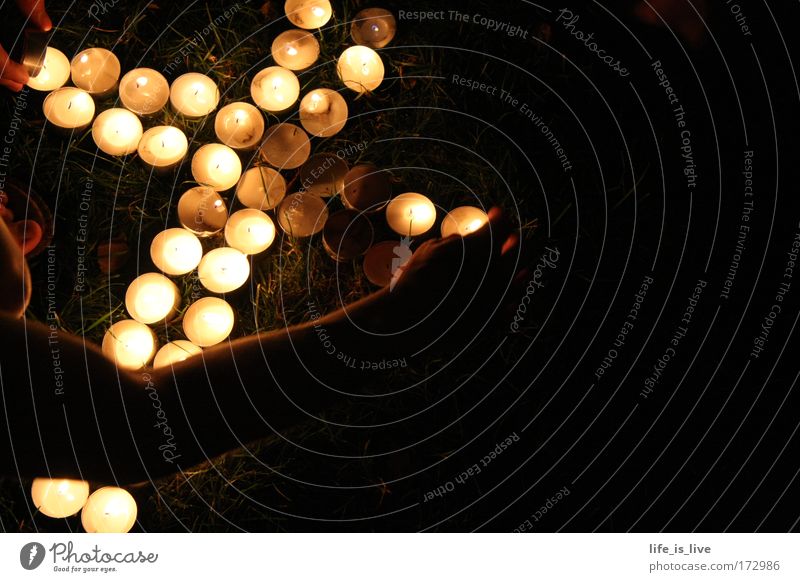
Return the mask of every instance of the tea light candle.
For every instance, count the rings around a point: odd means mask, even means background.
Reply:
[[[178,217],[182,226],[199,237],[208,237],[221,231],[228,219],[228,211],[224,201],[216,191],[208,187],[198,186],[186,191],[178,201]]]
[[[321,197],[328,197],[341,193],[344,188],[344,178],[349,169],[347,163],[335,154],[323,153],[312,156],[300,169],[299,176],[302,191]]]
[[[210,251],[203,257],[198,267],[198,277],[202,285],[211,292],[218,293],[229,293],[239,288],[247,282],[250,274],[250,265],[246,255],[237,249],[229,247],[222,247]]]
[[[224,341],[232,332],[234,324],[234,312],[230,305],[222,299],[214,297],[205,297],[190,305],[184,314],[183,321],[183,329],[185,334],[193,344],[203,347],[208,347]]]
[[[328,211],[326,203],[319,197],[310,194],[296,193],[285,198],[277,210],[277,218],[282,229],[291,236],[300,238],[311,236],[322,230],[328,218]]]
[[[287,17],[294,25],[304,29],[311,29],[320,28],[326,24],[330,19],[332,15],[332,8],[329,0],[287,0],[284,6]]]
[[[112,52],[103,48],[89,48],[78,53],[71,62],[71,77],[75,86],[86,91],[91,94],[99,96],[108,94],[116,88],[121,71],[120,62]]]
[[[389,44],[394,37],[396,33],[397,26],[395,18],[391,12],[382,8],[367,8],[358,12],[354,17],[351,26],[351,36],[354,42],[359,45],[363,45],[374,49],[382,48]]]
[[[344,178],[344,187],[342,193],[342,200],[346,207],[368,213],[380,211],[384,208],[391,198],[391,185],[389,173],[379,169],[374,164],[362,164],[351,169]]]
[[[202,353],[202,349],[191,342],[186,340],[175,340],[164,345],[156,354],[153,365],[154,368],[160,368],[174,365],[174,364],[187,359],[192,356]]]
[[[151,329],[144,324],[134,320],[122,320],[112,325],[107,331],[102,342],[102,353],[114,361],[119,368],[133,370],[141,369],[151,360],[156,350],[156,339]]]
[[[136,151],[142,136],[143,129],[141,123],[136,115],[126,109],[118,108],[113,108],[101,112],[94,121],[92,128],[92,136],[95,143],[100,150],[112,156],[124,156]]]
[[[123,105],[128,109],[139,115],[145,116],[154,114],[163,109],[169,99],[170,91],[169,84],[164,76],[155,70],[148,68],[136,68],[125,74],[120,81],[119,90],[119,95]]]
[[[180,302],[180,294],[176,285],[164,275],[157,273],[145,273],[132,281],[127,290],[125,298],[126,309],[132,318],[141,323],[152,324],[167,320],[175,314]]]
[[[94,101],[88,93],[75,87],[62,87],[47,95],[43,104],[44,115],[51,124],[63,130],[79,130],[88,126],[94,117],[95,109]]]
[[[64,518],[69,517],[79,512],[86,502],[89,496],[89,483],[85,481],[68,479],[35,478],[32,484],[31,495],[34,506],[44,515],[53,518]]]
[[[216,109],[220,96],[216,83],[209,77],[199,73],[193,72],[181,75],[173,81],[169,96],[170,102],[175,111],[189,118],[197,118],[207,115]]]
[[[391,284],[393,278],[400,275],[405,264],[409,261],[413,254],[409,247],[398,241],[384,241],[373,246],[365,256],[363,266],[364,274],[371,283],[379,287],[384,287]]]
[[[250,89],[253,101],[261,108],[270,112],[281,112],[292,106],[298,100],[300,89],[299,80],[293,72],[283,67],[273,66],[262,70],[253,79]]]
[[[308,135],[298,126],[286,122],[270,127],[267,133],[265,139],[260,148],[261,157],[269,164],[280,169],[293,169],[299,167],[308,160],[311,150],[311,144]]]
[[[255,107],[247,103],[232,103],[222,108],[216,115],[214,128],[218,139],[225,145],[238,150],[247,150],[256,147],[259,143],[264,133],[265,125],[262,113]]]
[[[201,242],[196,235],[184,228],[171,228],[157,234],[151,243],[150,252],[154,265],[166,274],[176,276],[186,274],[196,268],[202,257],[203,251]]]
[[[271,52],[276,63],[284,68],[296,71],[306,69],[316,62],[320,53],[320,46],[314,35],[304,30],[292,29],[279,34],[272,43]]]
[[[198,183],[208,186],[218,191],[225,191],[236,185],[241,176],[242,168],[240,159],[233,149],[221,144],[206,144],[199,148],[192,158],[191,168],[193,176]]]
[[[236,196],[245,207],[261,210],[268,210],[276,207],[285,198],[287,186],[286,182],[282,175],[274,169],[264,166],[251,168],[244,173],[236,189]]]
[[[137,513],[137,506],[133,497],[125,490],[117,487],[107,486],[99,489],[90,495],[81,513],[81,522],[84,529],[87,533],[126,533],[131,530],[136,521]]]
[[[376,89],[381,83],[384,77],[384,66],[379,54],[369,47],[359,45],[347,48],[338,59],[337,71],[340,78],[348,88],[358,93],[362,93]]]
[[[478,208],[470,206],[462,206],[454,209],[447,214],[443,220],[441,226],[441,236],[444,238],[456,234],[461,236],[465,236],[479,229],[487,223],[489,219],[487,213]]]
[[[299,117],[302,125],[309,133],[318,137],[331,137],[343,129],[348,119],[348,107],[344,98],[337,92],[330,89],[321,88],[313,90],[304,96],[300,103],[299,110]]]
[[[167,170],[179,164],[187,154],[188,148],[188,141],[185,135],[180,129],[170,126],[156,126],[145,131],[139,143],[137,150],[139,156],[144,163],[153,168],[160,170]]]
[[[418,193],[404,193],[391,200],[386,208],[386,219],[391,229],[402,236],[417,236],[426,233],[434,224],[436,220],[436,208],[428,198]]]
[[[276,232],[273,221],[262,211],[249,208],[235,212],[231,215],[225,227],[225,240],[229,246],[248,255],[258,254],[266,250],[274,241]]]
[[[330,256],[336,261],[345,262],[352,260],[366,253],[372,244],[374,233],[371,223],[364,215],[359,212],[347,209],[337,212],[330,216],[323,229],[323,246]]]
[[[41,70],[35,77],[30,77],[27,86],[33,89],[41,91],[52,91],[61,87],[66,83],[70,76],[71,71],[69,59],[59,50],[53,47],[47,46]]]

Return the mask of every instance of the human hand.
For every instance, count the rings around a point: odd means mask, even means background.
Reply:
[[[26,69],[20,64],[12,60],[4,48],[0,44],[0,85],[16,92],[20,91],[29,79],[29,75]],[[22,13],[34,27],[44,32],[48,31],[52,29],[52,23],[46,12],[44,0],[17,0],[17,5]]]

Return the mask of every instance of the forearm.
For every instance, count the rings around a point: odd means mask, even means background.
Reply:
[[[31,293],[31,283],[30,276],[22,250],[17,242],[13,237],[4,220],[0,217],[0,268],[2,268],[2,277],[0,277],[0,312],[15,317],[21,317],[27,307]]]

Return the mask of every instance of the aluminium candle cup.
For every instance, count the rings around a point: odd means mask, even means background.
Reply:
[[[189,306],[184,314],[182,323],[184,332],[188,339],[194,344],[201,347],[209,347],[217,344],[227,339],[234,327],[234,313],[232,308],[225,300],[215,297],[206,297],[198,300]]]
[[[138,154],[143,163],[152,169],[163,172],[173,169],[185,158],[188,150],[188,141],[185,134],[178,128],[171,126],[156,126],[145,131],[137,148]]]
[[[202,258],[203,252],[202,244],[195,234],[184,228],[171,228],[157,234],[151,243],[150,252],[154,265],[167,275],[178,276],[187,274],[196,268]]]
[[[362,164],[351,169],[344,178],[344,187],[342,193],[342,200],[346,207],[367,213],[374,213],[384,209],[391,198],[391,187],[390,174],[386,171],[378,168],[372,164]]]
[[[289,21],[296,26],[303,29],[313,29],[320,28],[326,24],[330,19],[332,15],[332,8],[329,0],[287,0],[284,5],[285,12]]]
[[[346,49],[339,58],[337,65],[337,73],[346,87],[358,93],[373,91],[379,87],[384,77],[384,65],[378,53],[366,46],[357,45]]]
[[[419,236],[429,231],[435,223],[437,215],[435,205],[426,197],[420,193],[407,192],[399,195],[390,201],[386,208],[386,217],[389,227],[395,232],[403,236]]]
[[[153,324],[171,319],[175,314],[180,303],[180,293],[176,285],[164,275],[157,273],[146,273],[133,280],[126,291],[125,302],[126,308],[130,316],[137,321],[144,324]]]
[[[81,522],[84,529],[87,533],[126,533],[132,529],[136,521],[137,513],[137,506],[133,497],[126,490],[116,487],[107,486],[99,489],[92,493],[83,508],[81,514]]]
[[[339,262],[347,262],[365,254],[371,246],[374,238],[374,230],[369,220],[362,214],[353,210],[345,209],[331,215],[324,226],[322,239],[325,250],[333,259]]]
[[[272,244],[275,238],[276,232],[272,219],[262,211],[248,208],[232,213],[225,227],[225,239],[227,244],[247,255],[258,254],[268,249]]]
[[[453,235],[465,236],[474,232],[488,223],[489,219],[487,213],[477,207],[467,206],[462,206],[454,209],[447,214],[444,218],[441,225],[441,235],[443,239]]]
[[[313,154],[299,170],[299,178],[302,191],[321,197],[330,197],[341,193],[344,188],[344,179],[349,170],[347,163],[341,158],[331,153]]]
[[[29,29],[25,29],[24,34],[22,57],[20,63],[26,70],[30,77],[36,77],[42,69],[47,50],[50,33]]]
[[[79,131],[88,127],[94,117],[95,107],[93,98],[84,90],[73,87],[63,87],[53,91],[46,96],[43,105],[44,114],[50,124],[64,132]]]
[[[258,72],[251,83],[250,90],[252,99],[257,106],[269,112],[276,113],[283,112],[293,105],[299,97],[300,89],[299,81],[295,73],[281,66],[272,66]]]
[[[202,348],[186,340],[175,340],[164,345],[156,354],[153,364],[154,369],[171,366],[188,358],[202,353]]]
[[[99,149],[108,155],[117,156],[123,156],[136,152],[143,133],[142,125],[137,116],[129,110],[120,108],[112,108],[102,112],[96,117],[92,126],[92,138]]]
[[[351,26],[351,37],[356,44],[366,46],[373,49],[383,48],[391,42],[396,34],[397,24],[394,15],[386,9],[374,7],[361,10],[354,17]]]
[[[287,187],[286,181],[280,173],[272,168],[265,166],[258,166],[249,169],[243,174],[237,186],[236,195],[239,201],[246,207],[261,210],[269,210],[274,208],[285,198]]]
[[[173,81],[170,91],[169,98],[171,105],[175,111],[188,118],[199,118],[207,115],[216,109],[220,99],[220,94],[216,83],[209,77],[200,73],[191,72],[182,75]]]
[[[123,320],[113,324],[107,331],[102,342],[102,353],[115,362],[118,368],[132,370],[140,369],[147,365],[152,358],[156,350],[157,344],[155,336],[152,331],[147,325],[131,319],[132,320]]]
[[[255,107],[247,103],[232,103],[220,109],[215,118],[214,128],[217,137],[223,144],[236,150],[247,150],[254,149],[260,142],[265,129],[265,123],[262,113]]]
[[[305,163],[309,157],[311,150],[310,139],[303,129],[293,124],[287,123],[281,123],[269,128],[259,151],[262,158],[271,165],[279,169],[296,169]]]
[[[41,69],[37,75],[30,77],[27,86],[35,90],[42,91],[53,91],[61,87],[69,80],[71,72],[69,59],[59,50],[53,47],[47,47]]]
[[[319,43],[313,34],[305,30],[297,29],[292,29],[279,34],[272,43],[271,53],[277,65],[293,71],[305,70],[316,62],[320,53]]]
[[[279,225],[289,236],[300,238],[312,236],[322,230],[328,218],[328,210],[325,202],[322,198],[309,194],[304,194],[298,192],[285,198],[276,211]]]
[[[71,77],[74,85],[97,97],[108,95],[115,90],[120,76],[121,68],[119,60],[111,51],[101,48],[89,48],[78,53],[71,61]]]
[[[225,191],[235,186],[241,177],[242,168],[240,158],[233,149],[222,144],[211,143],[201,146],[195,153],[192,159],[191,166],[192,175],[198,183],[212,188],[217,191]]]
[[[169,83],[161,73],[149,68],[136,68],[125,74],[119,82],[119,97],[124,107],[140,116],[148,116],[156,114],[163,109],[169,99],[170,91]]]
[[[181,224],[184,228],[201,238],[212,236],[223,229],[228,219],[228,212],[226,204],[218,192],[211,188],[202,186],[198,186],[190,189],[181,196],[178,203],[178,217]]]
[[[364,258],[363,266],[364,274],[371,283],[379,287],[384,287],[390,284],[394,276],[399,275],[402,268],[410,259],[413,254],[410,248],[401,241],[390,240],[378,243],[369,249]]]
[[[85,481],[68,479],[34,478],[31,489],[31,496],[34,506],[39,512],[48,517],[55,518],[66,518],[78,513],[85,504],[89,496],[89,483]]]
[[[248,280],[250,273],[250,264],[248,258],[243,252],[231,247],[221,247],[212,250],[205,254],[198,265],[198,279],[205,288],[214,293],[230,293],[242,287]]]
[[[344,98],[336,91],[324,88],[320,88],[311,91],[304,96],[300,103],[299,114],[301,125],[311,134],[318,137],[331,137],[343,129],[347,121],[349,113],[347,104]]]

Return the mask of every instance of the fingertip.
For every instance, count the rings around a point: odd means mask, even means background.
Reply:
[[[20,92],[24,85],[21,83],[7,79],[2,79],[0,82],[0,86],[6,87],[8,89],[14,92]]]

